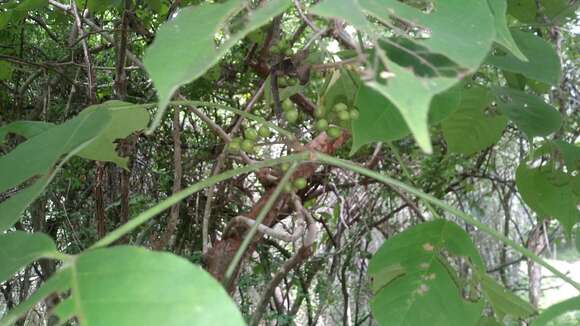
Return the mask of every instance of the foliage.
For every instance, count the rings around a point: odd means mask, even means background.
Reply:
[[[341,323],[350,324],[353,300],[356,325],[363,311],[380,325],[478,325],[517,322],[543,325],[561,314],[579,309],[578,296],[538,312],[533,292],[538,286],[530,271],[530,304],[510,289],[508,247],[532,266],[540,265],[580,292],[580,284],[541,258],[542,232],[551,227],[557,236],[580,243],[580,148],[577,144],[577,113],[566,98],[577,93],[566,88],[576,80],[573,37],[562,47],[561,26],[575,18],[576,1],[492,0],[197,1],[123,0],[70,2],[23,0],[0,4],[0,231],[0,286],[8,309],[0,325],[23,323],[31,309],[40,305],[61,324],[100,325],[245,325],[268,319],[282,325],[296,323],[299,310],[312,325],[335,300],[342,300]],[[491,260],[482,235],[500,244],[500,282],[489,272]],[[516,192],[538,221],[523,221],[510,217]],[[527,244],[517,242],[509,221],[529,232]],[[501,223],[482,208],[491,202],[505,211]],[[373,230],[383,234],[376,253],[368,248],[377,243]],[[18,300],[13,299],[13,283],[19,286]],[[31,288],[30,272],[40,276]],[[340,281],[340,295],[333,287]]]

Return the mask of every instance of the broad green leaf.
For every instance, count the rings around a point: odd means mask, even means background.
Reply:
[[[506,0],[488,0],[491,10],[494,16],[495,22],[495,28],[496,32],[495,41],[496,42],[508,50],[518,59],[522,61],[527,61],[526,57],[521,51],[513,38],[511,33],[508,27],[506,16],[507,8],[507,4]]]
[[[12,71],[13,71],[11,63],[10,63],[6,61],[0,60],[0,80],[10,80],[12,77]]]
[[[8,312],[0,321],[0,326],[12,326],[31,309],[42,300],[54,293],[64,292],[70,285],[72,275],[71,274],[70,269],[64,269],[59,271],[42,284],[39,289],[32,293],[29,298]]]
[[[110,101],[98,105],[92,106],[82,111],[79,115],[82,116],[100,110],[107,110],[111,116],[111,121],[101,135],[94,140],[77,155],[87,159],[113,162],[117,165],[123,168],[127,168],[128,157],[121,157],[117,154],[115,140],[124,138],[137,131],[145,129],[149,121],[149,114],[145,108],[137,106],[121,101]]]
[[[503,88],[494,88],[493,91],[496,98],[495,102],[499,110],[508,117],[530,138],[538,136],[547,136],[555,132],[560,128],[562,121],[561,115],[558,110],[546,103],[541,98],[518,90]]]
[[[4,126],[0,127],[0,143],[2,143],[7,135],[12,133],[23,137],[28,139],[48,130],[50,128],[55,124],[38,121],[15,121]]]
[[[540,314],[536,319],[532,321],[531,326],[542,326],[549,325],[551,321],[557,317],[562,315],[568,312],[576,311],[580,311],[580,296],[577,296],[553,305],[549,307]],[[555,326],[557,324],[552,324]]]
[[[495,318],[489,317],[482,317],[477,324],[477,326],[502,326]]]
[[[181,10],[177,17],[161,26],[158,31],[154,42],[147,50],[144,57],[144,64],[156,88],[158,96],[158,112],[149,130],[154,130],[158,125],[173,94],[179,87],[192,81],[201,76],[224,56],[230,48],[250,32],[269,22],[274,17],[285,11],[291,4],[291,0],[275,0],[269,1],[258,9],[248,14],[245,23],[240,30],[224,39],[225,35],[215,38],[217,34],[223,29],[228,19],[232,17],[243,9],[246,4],[243,0],[230,0],[223,3],[203,4],[198,6],[185,8]],[[224,42],[216,48],[216,42],[219,38]],[[222,31],[223,35],[228,31]]]
[[[530,168],[525,161],[521,163],[516,172],[516,183],[518,190],[526,204],[537,213],[540,218],[556,218],[569,236],[574,225],[580,221],[580,210],[577,208],[580,203],[580,175],[573,176],[554,169],[550,166],[543,166],[535,168]]]
[[[546,155],[549,155],[552,160],[557,161],[562,161],[566,167],[569,174],[570,174],[574,171],[580,171],[580,147],[576,145],[571,144],[561,140],[555,140],[553,141],[548,141],[544,142],[541,146],[532,153],[531,158],[534,160]]]
[[[28,11],[40,9],[48,6],[49,1],[47,0],[24,0],[19,3],[19,4],[15,9],[15,10],[20,11]]]
[[[241,315],[234,304],[220,284],[201,268],[192,264],[185,259],[166,253],[151,252],[140,248],[118,247],[111,249],[102,249],[88,252],[79,256],[74,268],[75,281],[72,285],[72,295],[77,303],[76,314],[82,325],[244,325]]]
[[[483,263],[468,235],[456,224],[442,220],[437,220],[413,227],[386,241],[371,260],[369,267],[369,274],[373,279],[375,294],[371,307],[375,319],[382,325],[475,325],[480,318],[483,307],[482,302],[471,302],[463,299],[460,295],[460,289],[447,266],[442,263],[442,250],[452,255],[467,257],[477,268],[483,268]]]
[[[470,155],[491,146],[499,140],[507,124],[507,118],[492,110],[493,97],[489,89],[477,86],[468,89],[464,89],[459,109],[449,116],[442,124],[443,134],[448,146],[449,151],[452,152]]]
[[[444,55],[454,62],[474,72],[484,60],[495,38],[494,18],[486,1],[476,0],[439,0],[431,1],[433,8],[429,13],[413,7],[398,0],[359,0],[359,4],[367,14],[390,25],[400,19],[411,24],[428,30],[428,37],[418,39],[418,43],[432,52]]]
[[[114,7],[118,7],[122,5],[123,1],[124,0],[88,0],[87,3],[87,7],[91,13],[98,13],[110,8]],[[81,6],[85,4],[81,2]]]
[[[536,312],[533,306],[516,295],[508,291],[489,276],[484,273],[476,269],[476,274],[481,286],[482,292],[491,305],[499,320],[503,320],[506,315],[516,319],[524,319],[530,317]]]
[[[55,175],[58,169],[71,154],[76,153],[104,131],[110,121],[110,114],[106,109],[79,116],[66,122],[61,125],[53,127],[21,144],[13,150],[0,158],[0,193],[20,185],[31,178],[39,177],[32,184],[17,193],[0,204],[0,232],[8,229],[19,219],[26,208],[45,188]]]
[[[555,147],[562,158],[570,174],[573,171],[580,171],[580,146],[568,143],[564,141],[560,140],[551,141]]]
[[[500,50],[493,53],[487,58],[486,62],[507,71],[515,73],[519,73],[529,78],[551,85],[555,85],[559,84],[561,72],[560,61],[554,48],[547,42],[541,38],[536,36],[531,33],[516,30],[512,30],[512,34],[518,46],[527,58],[528,62],[521,61],[513,55],[509,53],[502,53]]]
[[[0,283],[4,282],[20,269],[30,263],[49,254],[56,252],[56,246],[50,237],[41,233],[37,233],[33,234],[21,231],[16,231],[0,235]]]
[[[342,19],[348,22],[361,32],[370,33],[373,28],[363,13],[358,0],[343,0],[339,1],[325,0],[312,7],[309,11],[310,14],[314,14],[322,17],[331,18],[333,17]]]
[[[407,40],[384,40],[380,45],[378,56],[383,59],[383,63],[378,70],[374,80],[368,81],[367,85],[386,97],[398,109],[421,149],[428,153],[432,152],[432,148],[428,131],[428,120],[429,110],[433,97],[450,88],[459,81],[458,76],[460,68],[455,65],[443,56],[431,53]],[[409,56],[408,51],[418,53],[418,56]],[[391,78],[381,78],[384,73],[390,74]],[[385,67],[389,68],[388,73]],[[385,55],[381,55],[382,50]]]
[[[130,325],[244,325],[243,318],[234,303],[219,283],[201,268],[180,257],[168,253],[154,252],[142,248],[123,246],[88,251],[81,254],[66,264],[64,268],[58,271],[39,292],[33,294],[34,301],[15,308],[0,322],[0,326],[7,325],[21,316],[36,302],[52,292],[71,290],[70,297],[64,300],[55,310],[55,315],[67,320],[75,315],[81,326]]]
[[[544,19],[547,19],[548,23],[555,24],[560,24],[566,22],[567,20],[576,16],[575,11],[579,8],[580,2],[567,0],[539,0],[541,7],[541,15],[538,14],[537,0],[508,0],[508,13],[524,23],[533,24],[545,24]]]
[[[145,0],[144,2],[155,12],[159,12],[162,6],[162,1],[160,0]]]
[[[392,141],[400,139],[410,134],[410,130],[400,113],[390,101],[376,91],[366,86],[362,86],[357,94],[355,106],[360,111],[360,117],[352,122],[353,143],[351,153],[352,154],[366,144],[376,141]],[[429,124],[433,125],[442,121],[458,108],[461,96],[461,87],[457,86],[445,92],[435,96],[431,103],[429,111]]]

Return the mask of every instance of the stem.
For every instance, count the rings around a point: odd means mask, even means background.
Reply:
[[[298,165],[295,160],[294,163],[288,170],[278,184],[256,218],[256,223],[253,225],[245,236],[242,243],[236,252],[225,273],[224,284],[227,284],[231,278],[244,253],[250,244],[258,230],[258,226],[261,225],[264,219],[277,200],[283,188],[290,178]],[[307,154],[307,152],[303,152],[303,154]]]
[[[333,157],[318,152],[313,154],[319,162],[350,170],[390,185],[397,187],[439,207],[458,217],[467,223],[478,228],[482,231],[495,239],[508,245],[518,252],[527,257],[532,261],[544,267],[557,276],[571,285],[580,292],[580,284],[576,282],[558,270],[543,259],[529,250],[518,244],[487,225],[479,221],[470,215],[450,206],[444,202],[409,185],[385,175],[366,169],[348,161]]]
[[[308,153],[304,152],[283,157],[276,159],[258,162],[225,172],[205,179],[165,199],[154,206],[138,215],[123,225],[111,232],[91,246],[90,249],[93,249],[106,246],[114,242],[144,223],[194,193],[205,188],[238,175],[255,171],[265,167],[269,167],[284,163],[291,163],[305,161],[308,157]]]

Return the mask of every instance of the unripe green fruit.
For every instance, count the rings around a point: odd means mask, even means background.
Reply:
[[[232,140],[232,141],[228,143],[227,147],[230,152],[236,152],[240,150],[240,145],[241,145],[239,140]]]
[[[258,134],[260,137],[267,138],[271,135],[271,131],[270,130],[267,126],[264,125],[260,127],[258,131]]]
[[[350,113],[347,111],[339,111],[337,114],[338,119],[342,121],[346,121],[350,120]]]
[[[290,164],[288,163],[282,163],[280,167],[280,168],[282,172],[286,172],[290,167]]]
[[[283,111],[287,111],[294,110],[295,108],[293,102],[288,98],[282,102],[282,107]]]
[[[295,189],[299,190],[304,189],[307,185],[307,181],[305,178],[301,177],[299,178],[298,178],[293,181],[293,185]]]
[[[298,82],[297,80],[293,78],[289,78],[288,81],[288,85],[291,86],[295,86],[299,83]]]
[[[291,48],[287,48],[289,49],[286,49],[284,53],[286,57],[289,57],[293,55],[293,52]]]
[[[249,140],[254,141],[258,138],[258,132],[253,128],[249,128],[244,131],[244,137]]]
[[[254,145],[255,145],[254,141],[248,139],[244,139],[241,144],[241,148],[244,152],[248,153],[252,153],[254,150]]]
[[[341,102],[336,104],[335,103],[334,110],[336,112],[344,111],[348,110],[348,106],[345,104]]]
[[[327,130],[327,134],[332,138],[337,138],[339,137],[341,133],[341,129],[339,127],[333,126]]]
[[[314,110],[314,116],[317,118],[323,118],[325,114],[325,112],[324,107],[320,106]]]
[[[350,119],[355,120],[357,120],[358,119],[360,115],[358,111],[359,110],[354,109],[349,111],[350,117]]]
[[[315,125],[316,130],[322,132],[327,130],[329,125],[327,120],[323,119],[321,119],[317,121]]]
[[[297,110],[289,110],[291,111],[287,111],[284,113],[284,117],[289,123],[293,123],[297,122],[298,118],[299,118],[299,114]]]
[[[281,77],[277,79],[277,81],[278,87],[283,88],[287,87],[288,86],[288,82],[286,78],[285,77]]]
[[[291,193],[293,190],[292,184],[290,183],[286,183],[284,186],[283,191],[287,193]]]

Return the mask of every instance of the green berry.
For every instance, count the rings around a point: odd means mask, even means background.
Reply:
[[[227,147],[230,152],[236,152],[240,150],[241,141],[234,139],[228,143]]]
[[[321,119],[317,121],[315,125],[316,130],[322,132],[327,130],[329,125],[327,120],[323,119]]]
[[[295,189],[299,190],[304,189],[307,185],[307,181],[305,178],[301,177],[299,178],[298,178],[293,181],[293,185]]]
[[[271,131],[270,130],[267,126],[263,125],[258,130],[258,134],[260,137],[267,138],[271,135]]]
[[[288,163],[282,163],[280,167],[280,168],[282,172],[286,172],[290,167],[290,164]]]
[[[334,110],[336,112],[344,111],[348,110],[348,109],[347,105],[341,102],[340,102],[336,104],[335,103]]]
[[[292,184],[290,183],[286,183],[284,186],[283,191],[287,193],[291,193],[293,190]]]
[[[297,80],[293,78],[289,78],[288,81],[288,85],[291,86],[295,86],[299,83],[298,82]]]
[[[252,153],[254,150],[255,142],[249,139],[244,139],[241,144],[241,148],[244,152],[248,153]]]
[[[358,111],[359,110],[354,109],[349,111],[351,121],[352,120],[356,120],[358,119],[360,115]]]
[[[341,133],[341,129],[340,128],[335,126],[331,126],[327,131],[327,135],[328,133],[329,137],[334,138],[334,139],[339,137]]]
[[[283,88],[287,87],[288,85],[288,80],[284,77],[279,77],[277,80],[278,87]]]
[[[296,109],[292,101],[288,98],[282,102],[282,107],[283,111],[288,111]]]
[[[289,110],[291,111],[287,111],[284,113],[284,117],[289,123],[293,123],[297,122],[298,118],[299,118],[299,114],[297,110]]]
[[[350,113],[347,111],[339,111],[337,114],[338,119],[342,121],[346,121],[350,120]]]
[[[253,128],[249,128],[244,131],[244,137],[249,140],[254,141],[258,138],[258,132]]]
[[[317,118],[323,118],[325,116],[325,112],[324,107],[320,106],[314,110],[314,116]]]

